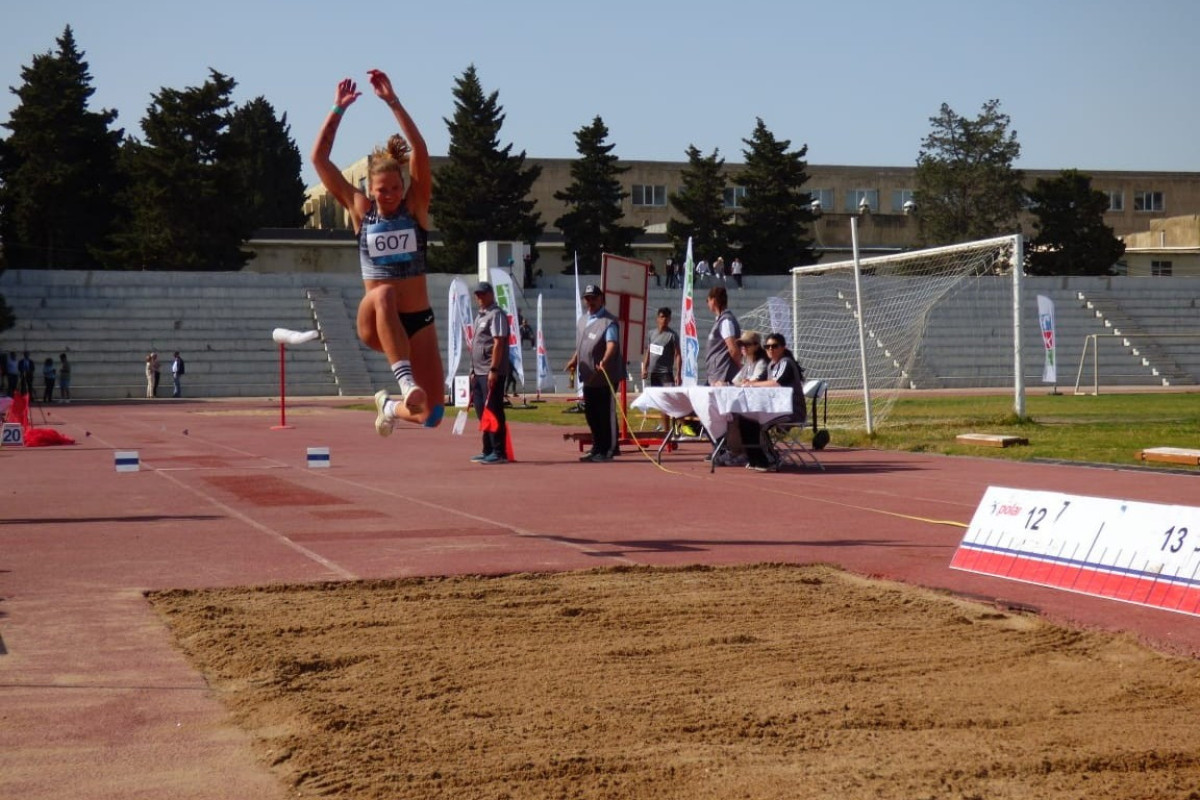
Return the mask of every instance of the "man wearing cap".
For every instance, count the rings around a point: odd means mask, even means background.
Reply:
[[[479,307],[474,323],[474,334],[471,344],[471,400],[477,416],[482,422],[486,407],[499,423],[494,429],[482,432],[482,452],[472,457],[471,461],[484,464],[498,464],[507,462],[507,434],[504,404],[504,387],[509,365],[509,344],[510,332],[507,316],[497,302],[493,286],[488,281],[480,281],[473,290]]]
[[[592,436],[592,449],[579,460],[587,462],[608,462],[616,455],[619,441],[616,414],[615,394],[617,386],[625,377],[624,359],[620,345],[618,321],[604,306],[604,295],[597,286],[588,284],[581,295],[588,311],[577,323],[576,350],[566,367],[569,372],[577,369],[583,393],[585,417]]]

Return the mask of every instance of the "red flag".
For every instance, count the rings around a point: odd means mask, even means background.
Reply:
[[[480,422],[480,431],[485,432],[494,433],[498,431],[500,426],[499,421],[491,409],[485,406]],[[506,459],[509,461],[515,461],[515,454],[513,449],[510,429],[506,425],[505,430],[506,435],[505,445]]]
[[[29,406],[29,394],[25,393],[17,392],[13,396],[13,401],[7,413],[5,421],[21,424],[23,428],[27,429],[30,427]]]

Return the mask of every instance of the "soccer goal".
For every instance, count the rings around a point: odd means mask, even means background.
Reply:
[[[863,428],[870,434],[887,417],[901,390],[1007,384],[1011,379],[1017,416],[1025,416],[1021,358],[1021,289],[1022,239],[1015,235],[943,247],[793,268],[790,297],[777,297],[742,318],[743,327],[790,332],[789,345],[810,379],[827,380],[830,390],[826,420],[828,427]],[[926,347],[927,327],[936,311],[941,332],[959,330],[937,345]],[[980,377],[977,371],[982,363],[1000,364],[1003,374]],[[857,253],[857,230],[852,219],[852,235]]]

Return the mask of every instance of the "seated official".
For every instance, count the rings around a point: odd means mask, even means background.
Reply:
[[[767,336],[764,346],[769,362],[765,379],[746,383],[747,386],[779,387],[791,387],[793,413],[787,419],[793,422],[803,422],[806,418],[806,403],[804,395],[804,376],[803,371],[786,345],[786,341],[782,334],[772,333]],[[768,471],[772,468],[762,443],[762,424],[756,420],[742,415],[735,415],[735,421],[740,437],[748,468],[758,471]]]
[[[756,331],[744,331],[738,339],[738,346],[741,352],[742,366],[732,380],[733,385],[738,386],[751,385],[755,382],[762,381],[767,378],[769,360],[762,345],[761,335]]]

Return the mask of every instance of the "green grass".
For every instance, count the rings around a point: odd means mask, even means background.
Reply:
[[[862,430],[832,429],[831,446],[866,447],[891,450],[979,456],[1019,460],[1040,459],[1157,467],[1170,466],[1140,461],[1137,454],[1142,448],[1166,446],[1200,449],[1200,393],[1148,393],[1089,396],[1030,394],[1026,399],[1026,419],[1015,418],[1012,395],[975,395],[965,396],[929,395],[909,396],[898,399],[890,414],[871,437]],[[583,430],[587,427],[581,414],[564,412],[575,402],[556,397],[543,403],[531,403],[532,408],[509,408],[509,420],[569,426]],[[995,448],[958,444],[954,438],[961,433],[982,433],[1023,436],[1029,445]],[[641,413],[633,414],[630,421],[635,430],[641,422]]]

